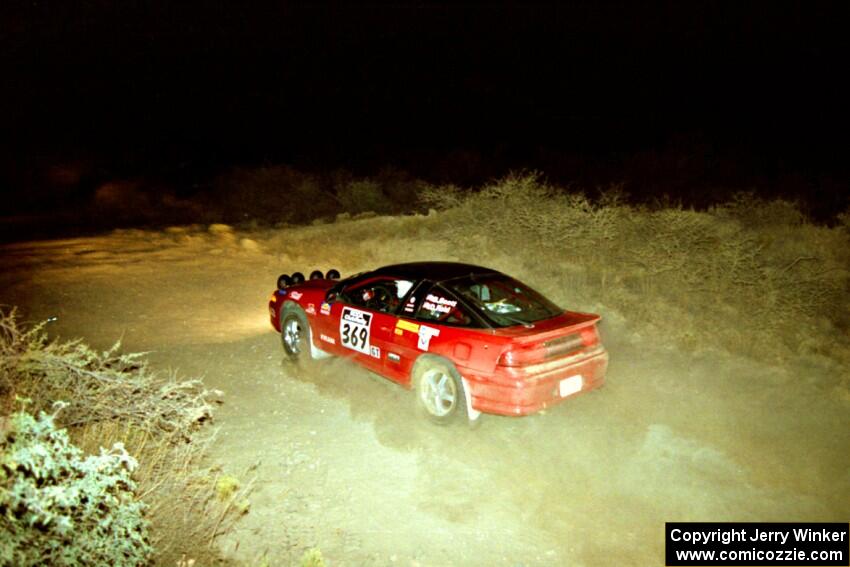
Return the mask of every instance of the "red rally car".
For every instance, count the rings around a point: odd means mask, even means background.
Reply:
[[[421,262],[388,266],[340,280],[338,271],[332,269],[325,276],[317,270],[306,281],[302,274],[282,275],[268,305],[272,326],[281,333],[284,350],[291,359],[320,358],[331,355],[347,356],[370,370],[415,391],[418,405],[431,420],[440,423],[466,418],[473,420],[483,413],[519,416],[533,413],[603,384],[609,354],[600,342],[597,327],[599,315],[565,311],[524,284],[498,271],[468,264],[441,262]]]

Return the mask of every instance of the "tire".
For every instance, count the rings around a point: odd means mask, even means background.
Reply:
[[[427,356],[420,359],[415,366],[413,372],[413,383],[418,411],[434,423],[441,425],[459,422],[468,421],[468,416],[465,395],[460,375],[454,367],[449,362],[439,358]]]
[[[311,330],[304,314],[297,309],[285,309],[281,326],[281,338],[284,350],[288,358],[294,362],[302,362],[312,360],[311,349]]]

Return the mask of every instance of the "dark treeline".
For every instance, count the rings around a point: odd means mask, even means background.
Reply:
[[[373,177],[390,170],[434,184],[453,184],[471,190],[513,171],[540,171],[550,183],[595,195],[599,191],[617,184],[633,203],[656,204],[670,202],[700,209],[727,200],[737,192],[748,191],[762,197],[796,200],[813,219],[827,223],[850,206],[848,165],[841,163],[838,148],[808,147],[776,148],[769,145],[714,143],[702,132],[670,137],[651,146],[621,141],[617,149],[604,148],[606,128],[576,122],[572,130],[586,129],[583,148],[529,147],[504,143],[472,148],[461,146],[449,151],[407,145],[402,149],[389,143],[368,145],[352,150],[329,141],[312,143],[286,152],[264,152],[247,142],[241,155],[237,152],[224,161],[214,148],[178,149],[162,145],[149,152],[119,151],[95,154],[83,152],[6,158],[1,179],[6,198],[0,202],[0,214],[43,213],[85,205],[105,182],[135,180],[145,192],[164,192],[199,202],[216,186],[216,180],[233,167],[252,168],[286,164],[302,172],[325,176],[341,170],[358,177]]]

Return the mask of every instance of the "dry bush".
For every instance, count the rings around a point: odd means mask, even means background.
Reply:
[[[420,204],[420,193],[430,187],[427,183],[412,177],[404,171],[386,167],[380,170],[376,176],[369,178],[359,178],[335,171],[331,176],[341,210],[350,215],[356,215],[367,212],[373,212],[380,215],[407,213],[414,211]]]
[[[537,172],[528,174],[513,174],[500,181],[486,186],[478,192],[465,195],[454,187],[429,189],[424,195],[429,204],[444,207],[448,224],[446,232],[459,240],[466,234],[475,233],[485,234],[501,246],[514,247],[518,245],[543,246],[548,249],[567,247],[570,251],[579,250],[590,255],[601,242],[612,241],[617,237],[618,218],[622,208],[616,203],[608,206],[600,206],[581,193],[560,190],[545,183]]]
[[[204,221],[239,223],[257,221],[273,224],[292,224],[301,225],[324,222],[341,213],[352,215],[371,212],[381,215],[413,212],[420,204],[418,195],[428,185],[400,170],[385,167],[374,177],[359,177],[343,169],[319,174],[304,173],[287,166],[276,165],[250,168],[246,167],[234,168],[219,176],[214,183],[212,203],[203,203],[207,214]]]
[[[846,231],[811,225],[793,202],[758,200],[750,194],[739,194],[732,202],[701,212],[670,205],[652,209],[626,205],[617,187],[593,201],[581,193],[550,186],[537,173],[513,175],[466,195],[454,188],[433,188],[423,193],[424,205],[441,207],[441,232],[459,257],[477,259],[510,255],[523,277],[557,299],[573,306],[603,304],[620,312],[635,326],[674,340],[684,339],[694,345],[725,347],[759,356],[796,351],[801,321],[827,318],[843,326],[834,306],[843,305],[848,289],[850,242]],[[741,331],[752,340],[740,341]]]
[[[106,421],[117,421],[154,434],[189,439],[194,428],[211,416],[213,392],[204,389],[201,380],[160,380],[150,372],[141,353],[120,354],[120,342],[105,352],[95,352],[79,340],[67,342],[49,341],[42,324],[27,330],[19,328],[14,311],[8,313],[0,311],[0,394],[12,392],[16,395],[34,400],[34,411],[44,410],[55,400],[65,400],[68,405],[62,414],[61,426],[71,427]]]
[[[339,205],[333,193],[323,185],[322,180],[315,176],[299,172],[287,166],[272,166],[253,168],[235,168],[220,176],[214,183],[214,218],[208,220],[214,221],[241,222],[257,219],[273,222],[296,223],[306,223],[318,218],[332,216],[339,210]]]
[[[439,185],[423,184],[418,193],[418,198],[420,202],[425,208],[443,211],[450,210],[461,206],[467,199],[468,193],[459,187],[452,185]]]
[[[96,452],[105,439],[123,443],[129,453],[137,456],[139,463],[134,475],[138,488],[139,498],[148,505],[147,517],[151,525],[149,530],[156,564],[173,565],[180,559],[194,559],[197,565],[225,564],[214,545],[217,538],[231,529],[233,525],[251,507],[248,498],[253,489],[253,480],[240,484],[223,498],[218,493],[219,480],[224,474],[221,470],[205,465],[205,457],[209,447],[214,441],[214,434],[205,433],[195,434],[191,443],[167,443],[151,433],[116,422],[107,422],[74,429],[71,434],[77,445],[88,452]],[[253,479],[253,470],[243,471],[242,477]]]
[[[248,508],[247,497],[251,490],[250,482],[223,501],[216,497],[216,481],[220,473],[205,467],[202,460],[214,436],[198,426],[210,420],[219,392],[206,390],[199,380],[178,381],[173,376],[161,377],[150,370],[140,354],[121,354],[118,345],[102,353],[95,352],[79,341],[64,342],[49,341],[41,324],[27,330],[19,327],[14,311],[0,313],[0,387],[5,413],[9,413],[15,396],[29,398],[31,411],[49,409],[56,400],[67,401],[58,421],[60,426],[67,427],[74,442],[86,452],[97,453],[100,447],[120,442],[140,463],[134,474],[139,496],[147,505],[156,562],[172,564],[185,555],[206,564],[219,559],[211,544]]]
[[[392,204],[394,212],[412,212],[419,206],[419,195],[429,184],[412,176],[404,170],[391,167],[382,167],[372,179],[380,185],[384,193]]]
[[[729,201],[712,207],[712,212],[715,216],[732,218],[749,227],[758,228],[780,225],[785,226],[798,226],[806,223],[806,217],[800,209],[800,203],[778,198],[769,200],[759,197],[753,191],[735,193]]]
[[[341,206],[346,212],[354,214],[366,212],[374,212],[380,214],[392,213],[393,208],[392,204],[384,193],[382,188],[377,182],[370,180],[353,180],[337,188],[337,197]]]
[[[330,268],[336,268],[344,274],[350,274],[386,264],[419,260],[458,260],[451,243],[444,238],[440,232],[444,222],[436,215],[407,215],[403,216],[385,216],[354,219],[341,218],[332,224],[306,227],[294,227],[282,232],[272,233],[262,245],[264,249],[286,251],[279,259],[279,265],[282,271],[291,272],[318,269],[325,271]],[[317,250],[321,250],[321,264],[317,263]]]

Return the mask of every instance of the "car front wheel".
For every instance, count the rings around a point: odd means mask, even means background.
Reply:
[[[465,395],[459,373],[449,362],[437,359],[427,359],[419,362],[414,370],[413,382],[419,409],[429,419],[435,423],[442,425],[466,419],[467,413]]]
[[[293,361],[306,360],[311,359],[310,344],[310,328],[304,316],[297,312],[289,312],[284,317],[281,327],[281,336],[284,349],[289,359]]]

